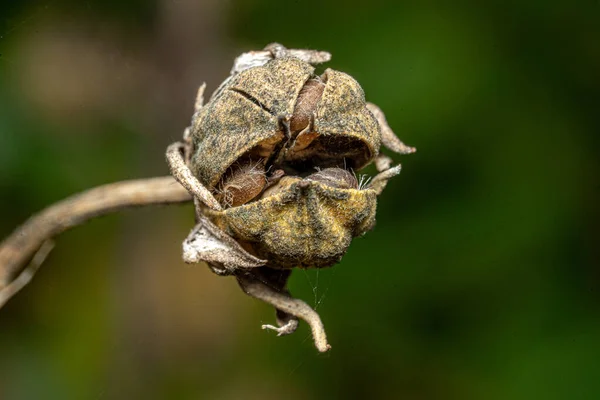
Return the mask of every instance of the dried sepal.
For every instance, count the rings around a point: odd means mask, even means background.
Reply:
[[[222,271],[221,274],[232,273],[239,269],[252,268],[259,267],[266,264],[266,260],[262,260],[248,253],[239,243],[217,227],[205,217],[199,216],[197,223],[183,243],[183,260],[187,263],[194,263],[205,262],[212,266],[216,269]]]

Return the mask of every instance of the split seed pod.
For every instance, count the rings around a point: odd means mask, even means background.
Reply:
[[[382,111],[376,105],[366,102],[363,90],[354,79],[345,73],[329,69],[317,77],[313,65],[330,60],[329,53],[307,50],[290,50],[273,43],[262,51],[245,53],[236,59],[231,74],[218,88],[207,103],[203,104],[203,85],[200,89],[191,126],[184,132],[184,141],[168,146],[167,157],[173,175],[194,197],[197,207],[197,224],[183,244],[183,259],[189,263],[206,262],[216,274],[235,275],[244,292],[276,306],[278,327],[265,324],[263,328],[274,329],[281,335],[293,333],[300,317],[311,325],[315,344],[321,352],[329,349],[321,319],[306,303],[290,297],[285,286],[292,267],[326,267],[337,263],[345,253],[353,238],[362,235],[374,226],[377,197],[384,189],[388,180],[400,172],[400,166],[391,167],[391,158],[378,153],[381,145],[400,154],[413,153],[415,149],[404,145],[389,127]],[[373,179],[357,178],[354,172],[373,162],[379,173]]]
[[[367,232],[374,224],[377,193],[373,190],[336,184],[334,179],[319,179],[319,173],[311,175],[318,168],[336,168],[340,176],[367,165],[378,155],[381,142],[381,129],[374,115],[367,109],[363,90],[355,80],[345,73],[328,69],[320,76],[316,76],[312,65],[294,57],[282,57],[246,70],[228,79],[194,117],[191,132],[193,147],[191,170],[209,190],[223,193],[223,187],[231,187],[231,171],[249,169],[239,161],[253,164],[254,171],[245,178],[252,195],[238,201],[226,200],[227,194],[217,195],[226,209],[219,211],[204,209],[205,215],[220,228],[235,239],[248,243],[254,254],[267,260],[267,266],[280,268],[329,266],[339,261],[353,238]],[[276,195],[257,197],[267,185],[267,170],[284,170],[287,175],[302,178]],[[237,181],[245,180],[240,174]]]

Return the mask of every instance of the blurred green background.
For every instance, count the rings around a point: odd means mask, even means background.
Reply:
[[[205,0],[2,1],[0,12],[0,237],[4,237],[34,212],[73,193],[111,181],[168,174],[163,153],[189,123],[197,85],[206,80],[210,92],[225,78],[236,55],[278,41],[289,47],[328,50],[334,55],[328,66],[350,73],[362,84],[368,99],[382,107],[396,133],[419,152],[401,159],[404,169],[379,200],[377,228],[354,242],[341,264],[323,271],[294,271],[291,292],[319,309],[334,349],[318,355],[304,323],[295,335],[279,338],[259,326],[274,321],[273,309],[244,295],[233,279],[214,276],[205,266],[187,266],[180,261],[181,242],[194,224],[190,205],[130,211],[103,218],[64,234],[32,283],[0,310],[0,399],[600,399],[600,156],[600,4],[596,1],[462,1],[458,2],[344,1]]]

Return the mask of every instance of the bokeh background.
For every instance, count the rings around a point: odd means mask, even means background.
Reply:
[[[0,399],[600,399],[600,154],[600,4],[596,1],[510,1],[408,2],[394,1],[156,0],[2,1],[0,13],[0,236],[6,236],[32,213],[75,192],[112,181],[168,174],[163,152],[189,122],[196,89],[205,80],[211,92],[226,77],[235,55],[278,41],[289,47],[329,50],[334,56],[328,66],[350,73],[362,84],[368,99],[380,105],[397,134],[419,152],[401,159],[404,169],[380,199],[376,229],[355,241],[339,266],[322,271],[294,271],[290,291],[319,309],[334,349],[318,355],[304,323],[296,334],[280,338],[259,328],[275,319],[271,308],[242,294],[233,279],[214,276],[205,266],[185,266],[180,260],[180,244],[194,223],[190,205],[128,211],[96,220],[59,237],[56,247],[31,284],[0,310]]]

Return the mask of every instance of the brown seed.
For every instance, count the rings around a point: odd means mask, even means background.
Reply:
[[[300,132],[309,126],[311,119],[325,88],[325,84],[317,78],[308,80],[302,88],[297,98],[293,114],[290,121],[290,128],[292,132]]]
[[[334,188],[349,189],[358,189],[358,183],[354,175],[350,172],[346,170],[339,168],[326,168],[322,170],[308,176],[306,179],[309,180],[320,182],[326,185]]]
[[[265,175],[264,168],[262,161],[256,162],[248,159],[246,162],[238,163],[234,166],[230,167],[230,171],[226,175],[219,187],[219,191],[215,197],[225,207],[234,207],[242,205],[256,198],[263,190],[267,184],[267,179]]]

